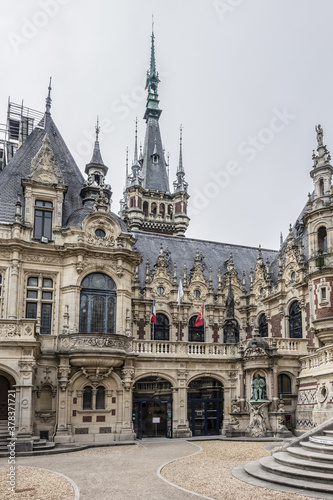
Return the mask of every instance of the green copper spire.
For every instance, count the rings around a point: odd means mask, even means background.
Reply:
[[[144,88],[148,90],[147,104],[144,118],[147,122],[149,118],[154,118],[158,120],[161,113],[162,112],[159,108],[158,89],[158,85],[160,82],[158,73],[156,70],[155,47],[155,39],[153,27],[152,28],[151,43],[151,47],[150,68],[147,72],[146,83],[146,87]]]

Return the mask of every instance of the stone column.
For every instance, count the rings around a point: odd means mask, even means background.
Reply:
[[[278,383],[277,366],[274,366],[273,369],[273,411],[277,411],[278,407],[279,396],[278,393]]]
[[[67,387],[69,382],[68,377],[70,373],[69,358],[61,357],[58,372],[58,377],[59,385],[57,407],[57,426],[56,435],[54,441],[57,443],[66,443],[70,442],[71,438],[68,431],[68,413],[67,408],[68,402]]]
[[[177,438],[180,437],[191,437],[191,432],[189,428],[187,416],[187,371],[184,369],[178,369],[177,372],[178,387],[173,388],[173,423],[172,421],[173,429],[173,437]]]
[[[32,417],[33,403],[32,397],[33,381],[33,372],[35,364],[35,360],[20,360],[19,364],[21,376],[21,383],[16,385],[16,389],[20,395],[20,399],[18,402],[18,407],[17,411],[18,421],[17,441],[16,446],[17,451],[31,451],[33,447],[32,435],[33,431],[33,421]]]
[[[240,406],[240,410],[243,411],[244,411],[245,403],[245,391],[244,378],[244,374],[243,370],[240,370],[239,374],[240,388],[240,401],[239,399]]]
[[[118,398],[122,397],[122,405],[119,404],[119,410],[122,406],[122,415],[119,415],[118,419],[121,423],[121,435],[120,440],[123,440],[131,438],[134,439],[134,433],[132,419],[132,408],[133,404],[132,387],[132,382],[134,374],[134,369],[130,362],[125,362],[125,366],[122,370],[122,383],[124,387],[124,391],[117,391]]]
[[[7,293],[10,298],[8,309],[8,319],[17,319],[17,306],[18,302],[17,298],[18,290],[18,286],[19,262],[19,252],[14,249],[12,260],[10,280],[9,289]]]

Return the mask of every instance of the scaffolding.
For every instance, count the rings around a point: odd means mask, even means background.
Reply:
[[[23,99],[21,105],[11,102],[9,97],[8,101],[7,118],[6,124],[0,124],[0,171],[2,171],[32,131],[35,127],[44,128],[45,117],[44,113],[28,108],[23,105]]]

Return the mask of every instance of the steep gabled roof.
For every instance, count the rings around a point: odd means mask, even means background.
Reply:
[[[244,270],[246,275],[246,288],[249,289],[249,276],[250,270],[255,268],[258,256],[258,248],[207,241],[172,236],[160,235],[142,232],[134,232],[133,235],[137,240],[135,247],[143,257],[143,261],[139,268],[139,279],[142,287],[144,284],[146,263],[148,259],[152,268],[155,264],[162,244],[164,252],[168,249],[169,259],[169,269],[172,274],[173,264],[177,264],[177,271],[178,279],[182,278],[184,263],[186,266],[188,275],[193,265],[197,250],[203,257],[204,274],[208,280],[209,274],[209,269],[212,269],[213,286],[216,291],[218,284],[218,271],[221,270],[222,276],[227,272],[227,265],[231,253],[240,281]],[[264,262],[268,259],[271,264],[277,256],[278,252],[274,250],[261,249]],[[271,276],[274,282],[277,280],[277,273],[271,269]]]
[[[71,213],[82,206],[81,199],[79,195],[84,179],[83,176],[65,143],[52,118],[49,114],[46,114],[44,127],[39,126],[34,129],[4,169],[0,174],[0,222],[7,223],[14,223],[15,205],[18,194],[22,194],[23,215],[24,213],[24,205],[23,190],[21,181],[29,176],[31,172],[31,164],[32,160],[41,147],[44,136],[47,133],[49,137],[53,153],[62,173],[67,190],[64,201],[63,218],[63,227]]]

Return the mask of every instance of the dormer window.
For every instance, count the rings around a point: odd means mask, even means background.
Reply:
[[[94,176],[94,180],[97,185],[100,185],[100,175],[97,173],[95,173]]]
[[[158,163],[158,158],[160,157],[156,154],[154,154],[153,157],[153,163],[156,164]]]
[[[52,223],[53,203],[49,201],[43,200],[35,200],[34,225],[34,238],[45,239],[46,244],[52,237]]]

